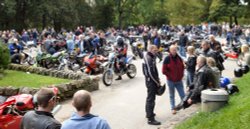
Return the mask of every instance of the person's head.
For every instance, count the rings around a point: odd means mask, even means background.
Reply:
[[[207,65],[210,67],[216,67],[216,63],[214,59],[215,58],[209,57],[207,59]]]
[[[244,44],[244,46],[243,44],[241,48],[242,52],[242,53],[246,53],[249,52],[249,48],[248,45]]]
[[[54,107],[56,104],[56,102],[57,98],[52,89],[48,88],[43,88],[39,90],[36,94],[38,107],[40,107],[44,109],[49,109],[51,111]]]
[[[84,39],[84,35],[79,35],[79,38],[82,42]]]
[[[194,55],[195,49],[196,48],[192,46],[188,46],[187,49],[187,53],[190,55]]]
[[[14,42],[12,43],[19,44],[18,39],[14,38],[13,41]]]
[[[150,45],[148,51],[154,55],[156,55],[158,53],[158,49],[156,45]]]
[[[201,46],[202,50],[206,50],[210,48],[209,42],[205,40],[203,41],[202,42]]]
[[[124,46],[124,41],[121,37],[117,39],[117,45],[121,47]]]
[[[209,37],[210,41],[215,41],[215,39],[214,35],[210,35]]]
[[[82,90],[80,90],[76,92],[73,97],[73,105],[76,109],[79,112],[83,112],[87,113],[89,112],[92,105],[91,99],[91,95],[88,91]]]
[[[196,63],[198,65],[195,65],[199,68],[205,65],[206,65],[206,57],[204,56],[198,56]]]
[[[173,56],[177,55],[177,46],[175,45],[171,45],[169,49],[170,54],[174,55]]]

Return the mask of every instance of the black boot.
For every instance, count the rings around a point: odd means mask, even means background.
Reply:
[[[119,77],[114,80],[122,80],[122,77],[121,76],[117,76]]]
[[[182,109],[184,104],[183,100],[182,102],[181,102],[176,106],[174,108],[175,111],[178,111]]]
[[[153,118],[148,118],[148,124],[151,125],[161,125],[161,122],[155,120],[154,116]]]

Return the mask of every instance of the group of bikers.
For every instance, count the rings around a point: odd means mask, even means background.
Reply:
[[[36,46],[41,46],[41,51],[48,53],[53,54],[61,49],[54,45],[54,40],[62,40],[66,44],[58,47],[64,47],[69,53],[74,52],[78,54],[89,53],[101,54],[101,48],[105,45],[107,45],[110,39],[115,39],[114,49],[119,52],[118,57],[120,63],[119,66],[120,70],[123,70],[125,59],[127,55],[128,46],[132,44],[135,40],[129,36],[132,35],[139,35],[143,36],[145,54],[144,55],[144,62],[147,66],[147,68],[144,72],[147,91],[146,105],[145,107],[148,124],[155,125],[160,125],[161,123],[156,120],[154,110],[157,91],[161,85],[156,60],[156,56],[163,63],[161,71],[166,77],[166,81],[168,86],[171,109],[172,113],[176,114],[179,109],[186,108],[195,103],[200,102],[201,91],[208,88],[219,88],[219,80],[224,69],[225,69],[223,64],[224,60],[222,48],[222,43],[216,40],[215,37],[218,36],[226,38],[228,46],[234,42],[239,42],[244,34],[246,42],[249,46],[250,39],[249,28],[243,29],[238,25],[230,28],[228,24],[224,23],[222,25],[212,24],[203,24],[199,26],[190,25],[184,26],[176,26],[164,25],[160,28],[143,25],[136,27],[129,27],[125,30],[110,28],[105,31],[97,31],[92,27],[83,27],[81,26],[72,31],[67,31],[63,28],[60,32],[56,32],[53,28],[44,29],[40,34],[36,29],[25,30],[20,34],[14,30],[8,31],[0,31],[0,38],[4,43],[9,44],[10,54],[16,58],[20,58],[22,63],[23,56],[20,52],[28,41],[33,41]],[[75,94],[73,98],[73,104],[77,111],[64,125],[63,128],[73,128],[78,124],[77,120],[88,120],[93,118],[97,120],[92,122],[101,122],[106,129],[110,128],[106,122],[93,115],[89,114],[91,103],[89,92],[81,91]],[[38,125],[25,124],[25,121],[36,121],[36,119],[32,120],[29,118],[42,114],[51,117],[51,114],[44,112],[45,109],[48,113],[50,109],[48,104],[54,105],[51,98],[41,97],[40,104],[40,109],[43,111],[38,111],[25,115],[23,122],[23,128],[38,126]],[[202,40],[200,47],[197,49],[190,44],[188,33],[198,31],[196,30],[204,31],[210,35],[208,40]],[[171,32],[176,32],[178,39],[169,48],[168,54],[164,59],[160,51],[162,40],[169,40],[167,36]],[[175,103],[175,88],[180,96],[181,101],[177,106]],[[249,48],[246,44],[244,48],[246,58],[249,58]],[[186,75],[186,80],[187,92],[184,91],[183,77]],[[58,129],[61,126],[56,120],[52,126],[50,127],[57,126]],[[42,92],[51,94],[50,91],[44,90],[39,92],[42,94]],[[121,75],[116,80],[122,80]],[[187,74],[183,74],[186,68]],[[94,124],[90,122],[89,125]],[[129,44],[126,43],[127,40]],[[85,100],[80,100],[81,98]]]
[[[189,44],[189,40],[185,28],[179,31],[179,40],[172,44],[169,49],[169,53],[163,61],[162,70],[161,69],[162,74],[166,76],[166,80],[169,90],[170,106],[172,114],[176,114],[178,110],[187,108],[193,104],[201,101],[201,91],[205,89],[212,88],[220,88],[220,80],[223,70],[225,69],[223,63],[225,59],[223,55],[223,51],[222,49],[223,43],[216,40],[214,36],[219,36],[217,30],[211,27],[208,39],[204,39],[201,43],[200,48],[197,49],[193,46]],[[161,83],[156,63],[156,58],[159,50],[156,44],[152,44],[149,46],[149,50],[144,57],[144,63],[149,66],[144,72],[146,83],[147,91],[146,106],[145,108],[146,112],[146,116],[148,119],[148,124],[153,125],[159,125],[162,123],[155,119],[154,106],[155,108],[155,99],[156,95],[162,84]],[[247,41],[242,47],[243,52],[242,55],[245,58],[241,60],[250,67],[250,56],[249,45]],[[240,42],[242,34],[237,34],[242,31],[238,25],[233,28],[235,33],[231,41],[224,44],[227,45],[233,44],[230,42]],[[175,103],[175,88],[179,95],[181,101],[177,106]],[[186,86],[187,92],[184,91],[183,79],[186,75]],[[184,74],[185,68],[187,75]],[[232,32],[230,29],[227,33]],[[227,36],[223,38],[228,38],[228,34]]]

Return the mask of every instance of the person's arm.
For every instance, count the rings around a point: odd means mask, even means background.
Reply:
[[[168,65],[170,62],[170,57],[169,56],[165,57],[165,58],[163,62],[162,69],[162,74],[166,75],[168,69]]]

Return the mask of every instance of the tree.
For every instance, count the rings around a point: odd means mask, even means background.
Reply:
[[[94,22],[97,28],[100,29],[105,29],[109,27],[113,26],[114,12],[114,8],[113,8],[114,6],[112,2],[110,1],[100,0],[97,2],[96,0],[96,5],[94,6],[95,10],[94,15],[95,19]]]

